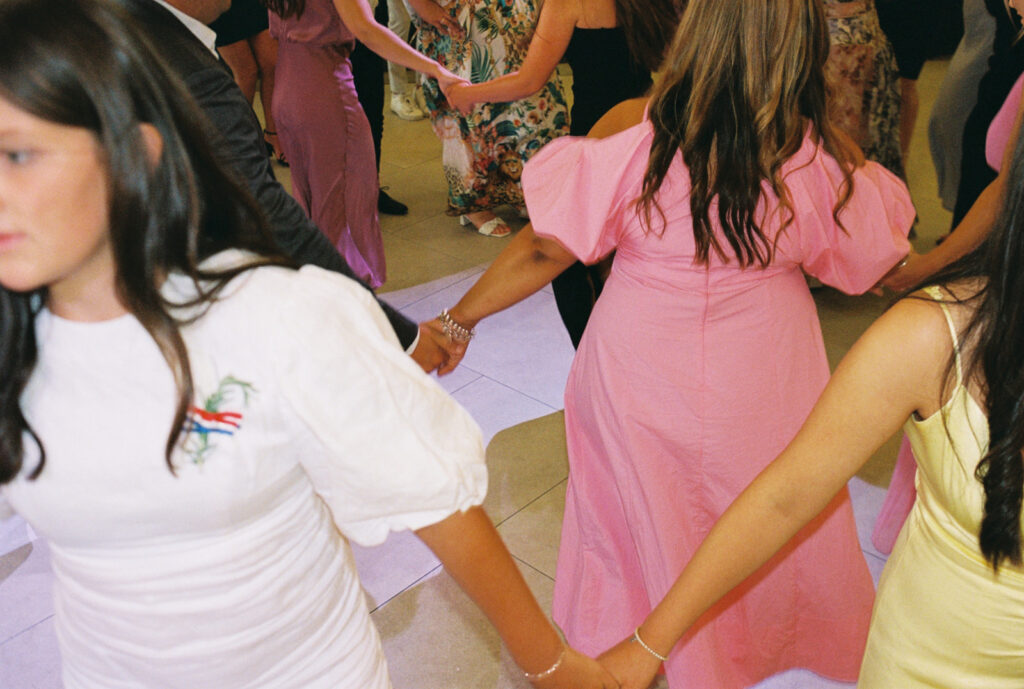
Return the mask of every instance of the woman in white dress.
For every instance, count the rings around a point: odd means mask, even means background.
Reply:
[[[346,539],[377,544],[392,530],[415,529],[495,625],[519,666],[538,687],[616,686],[595,662],[567,648],[537,605],[481,507],[487,481],[480,435],[472,420],[402,353],[380,310],[353,281],[311,267],[295,270],[273,249],[256,206],[216,164],[191,101],[107,0],[0,0],[0,512],[16,510],[50,541],[55,577],[56,619],[66,689],[125,687],[386,689],[390,685],[377,634],[370,621]]]

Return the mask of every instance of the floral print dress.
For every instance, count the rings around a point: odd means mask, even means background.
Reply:
[[[839,128],[851,136],[863,150],[867,158],[880,163],[897,175],[905,178],[901,156],[900,133],[900,96],[897,66],[893,49],[881,28],[873,0],[824,0],[829,27],[830,50],[825,70],[830,87],[829,107],[830,115]]]
[[[552,76],[540,91],[526,99],[505,103],[479,103],[466,118],[449,106],[433,79],[424,83],[424,93],[435,131],[443,143],[442,163],[449,190],[449,215],[455,215],[490,209],[506,204],[522,209],[524,205],[520,180],[523,163],[549,141],[569,133],[569,122],[565,96],[556,75]],[[526,55],[539,13],[539,3],[535,0],[452,0],[444,6],[464,30],[464,37],[454,39],[415,17],[418,49],[456,74],[478,84],[519,69]]]

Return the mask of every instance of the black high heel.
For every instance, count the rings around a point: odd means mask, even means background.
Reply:
[[[277,163],[283,167],[289,167],[289,163],[283,153],[284,152],[278,153],[273,144],[269,140],[264,140],[267,150],[268,157],[274,158],[277,162]],[[264,129],[263,132],[265,136],[277,136],[277,132],[266,129]]]

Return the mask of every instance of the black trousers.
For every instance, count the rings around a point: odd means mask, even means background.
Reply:
[[[384,79],[386,71],[386,61],[357,40],[356,45],[350,56],[354,83],[359,101],[369,121],[376,157],[376,166],[379,174],[381,155],[381,146],[384,117],[383,113],[385,93]],[[387,0],[379,0],[374,15],[376,21],[386,27],[388,22]]]

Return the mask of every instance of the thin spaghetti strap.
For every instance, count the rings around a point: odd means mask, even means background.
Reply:
[[[963,382],[960,347],[956,328],[941,289],[937,286],[929,286],[923,290],[938,303],[944,314],[951,337],[953,345],[956,371],[956,384],[960,386]]]

